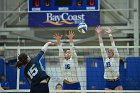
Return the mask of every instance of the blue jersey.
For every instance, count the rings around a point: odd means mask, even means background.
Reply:
[[[9,82],[5,81],[1,82],[1,87],[9,87]]]
[[[25,67],[24,72],[25,76],[30,84],[32,85],[30,86],[34,86],[40,83],[40,81],[44,80],[45,79],[50,79],[50,77],[46,74],[45,70],[42,65],[40,61],[40,59],[44,53],[43,51],[40,51],[37,56],[31,59],[31,63],[30,61]]]

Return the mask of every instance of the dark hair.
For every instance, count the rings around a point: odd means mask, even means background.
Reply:
[[[58,83],[55,87],[56,90],[57,88],[57,86],[61,86],[62,88],[62,84]]]
[[[7,75],[3,74],[0,76],[0,82],[5,81],[4,79],[3,81],[3,77],[2,79],[3,76],[6,80],[6,76]]]
[[[67,50],[71,50],[69,49],[63,49],[64,51],[65,54]]]
[[[16,63],[16,67],[20,68],[22,65],[26,65],[28,61],[27,60],[28,56],[26,55],[28,54],[22,53],[18,56],[18,62]]]

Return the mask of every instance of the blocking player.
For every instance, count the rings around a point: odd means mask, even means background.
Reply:
[[[75,51],[74,42],[73,44],[73,39],[75,35],[74,36],[74,32],[70,31],[69,32],[66,36],[68,37],[70,45],[71,46],[69,50],[68,48],[65,52],[63,50],[61,41],[62,35],[56,34],[54,35],[54,39],[56,39],[58,47],[59,47],[59,57],[61,68],[62,73],[64,78],[63,81],[63,90],[80,90],[81,88],[80,83],[78,79],[77,71],[78,65],[78,60],[77,55]]]
[[[123,90],[123,88],[120,82],[119,66],[119,62],[120,58],[117,48],[115,48],[115,44],[112,33],[112,28],[108,28],[108,31],[107,32],[110,38],[111,44],[114,48],[109,48],[107,52],[106,51],[104,47],[103,46],[104,46],[102,38],[102,30],[100,26],[98,26],[97,28],[96,26],[96,31],[98,34],[99,41],[101,48],[102,46],[101,50],[101,53],[103,58],[104,66],[104,73],[105,85],[105,89],[108,90]]]

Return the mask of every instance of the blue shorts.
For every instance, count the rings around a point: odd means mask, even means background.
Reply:
[[[49,90],[48,83],[39,83],[38,85],[34,86],[31,87],[30,92],[31,93],[50,93]]]
[[[106,88],[110,89],[115,90],[116,87],[121,86],[122,86],[119,78],[117,81],[109,81],[105,80],[105,88]]]
[[[68,84],[64,82],[63,83],[63,88],[61,89],[66,90],[81,90],[80,82],[77,82],[73,84]]]

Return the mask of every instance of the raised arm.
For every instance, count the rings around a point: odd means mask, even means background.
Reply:
[[[42,47],[40,52],[38,53],[36,57],[38,61],[47,50],[48,48],[48,46],[55,45],[51,42],[46,42],[48,43],[45,43],[43,47]]]
[[[97,28],[95,29],[98,35],[99,41],[100,46],[102,47],[101,50],[101,54],[103,58],[103,60],[104,62],[107,57],[107,54],[105,48],[102,46],[104,46],[102,36],[101,30],[102,32],[102,30],[100,26],[97,26],[99,27],[95,27]]]
[[[74,44],[73,39],[75,35],[73,31],[69,31],[67,35],[66,36],[68,37],[70,45],[71,45],[71,48],[70,48],[72,59],[74,59],[74,61],[78,63],[78,60],[77,53],[76,53]]]
[[[109,27],[107,32],[110,38],[111,44],[113,47],[114,52],[114,56],[118,56],[119,58],[119,54],[117,48],[115,48],[116,44],[115,46],[115,42],[113,38],[112,32],[112,28],[110,27]]]
[[[48,42],[40,49],[45,53],[47,50],[48,46],[53,45],[53,43],[52,42]]]
[[[53,38],[56,40],[59,50],[59,54],[60,62],[63,62],[64,58],[64,51],[63,50],[61,41],[62,35],[56,34],[52,36],[54,37]]]

